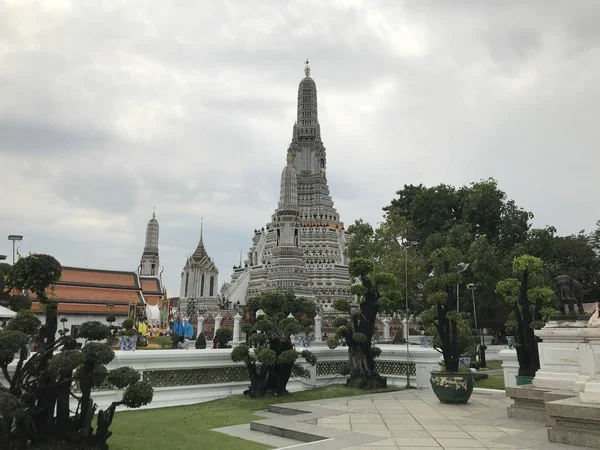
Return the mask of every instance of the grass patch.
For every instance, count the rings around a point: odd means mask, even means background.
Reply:
[[[271,447],[210,431],[213,428],[248,423],[257,418],[252,411],[263,410],[272,404],[361,395],[402,390],[394,387],[380,390],[363,390],[337,385],[332,385],[278,397],[269,397],[255,400],[239,395],[194,405],[134,411],[117,412],[110,430],[115,434],[108,440],[111,450],[132,450],[152,448],[167,448],[171,450],[203,449],[252,450],[263,450]]]
[[[475,382],[474,385],[475,387],[482,388],[494,389],[503,390],[505,389],[504,381],[504,377],[501,373],[500,375],[495,375],[491,376],[486,379],[483,379]]]
[[[502,366],[502,361],[498,360],[493,360],[491,361],[486,361],[486,369],[481,369],[484,370],[498,370],[502,369],[501,364]]]

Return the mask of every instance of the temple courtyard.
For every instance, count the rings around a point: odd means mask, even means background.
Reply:
[[[546,428],[543,423],[532,421],[509,419],[505,410],[512,402],[503,391],[476,389],[467,405],[444,405],[439,402],[431,390],[412,390],[272,405],[268,410],[258,412],[255,420],[248,424],[218,428],[214,431],[260,443],[273,448],[287,448],[301,450],[318,450],[399,449],[403,450],[464,449],[489,449],[584,450],[588,447],[548,443]]]

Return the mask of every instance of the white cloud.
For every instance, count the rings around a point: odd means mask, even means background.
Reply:
[[[448,183],[460,185],[492,175],[516,202],[536,214],[535,225],[555,224],[563,234],[593,228],[596,218],[598,115],[600,34],[596,25],[600,7],[596,1],[548,2],[540,15],[538,2],[497,3],[472,1],[358,1],[171,2],[141,1],[111,2],[0,2],[0,156],[4,212],[0,234],[24,233],[21,251],[49,252],[65,264],[135,270],[143,247],[145,226],[155,205],[161,228],[161,252],[169,291],[176,294],[181,265],[197,243],[201,217],[205,217],[205,242],[225,281],[242,248],[246,251],[254,229],[263,226],[276,206],[280,173],[291,136],[297,92],[305,58],[309,57],[318,89],[322,134],[328,153],[328,177],[334,201],[346,224],[361,216],[374,223],[403,183]],[[0,253],[11,253],[7,240]]]

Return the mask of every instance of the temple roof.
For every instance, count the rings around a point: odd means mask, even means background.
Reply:
[[[204,246],[203,241],[203,219],[201,223],[201,228],[200,239],[197,247],[193,254],[189,257],[186,263],[185,267],[195,266],[200,267],[208,271],[218,272],[216,266],[212,260],[208,255]]]
[[[130,303],[146,303],[138,275],[134,272],[102,270],[71,267],[63,267],[61,278],[53,287],[48,288],[47,294],[49,298],[59,302],[59,313],[88,314],[108,315],[113,314],[127,314]],[[32,307],[34,311],[41,310],[41,305],[34,300]],[[29,293],[30,297],[35,300],[35,293]]]

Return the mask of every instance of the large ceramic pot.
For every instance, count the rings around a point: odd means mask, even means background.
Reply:
[[[474,381],[473,372],[431,372],[431,376],[430,380],[433,391],[441,403],[456,404],[467,403],[473,391]]]
[[[125,351],[132,351],[136,349],[137,340],[137,336],[120,336],[119,338],[119,342],[120,350]]]

